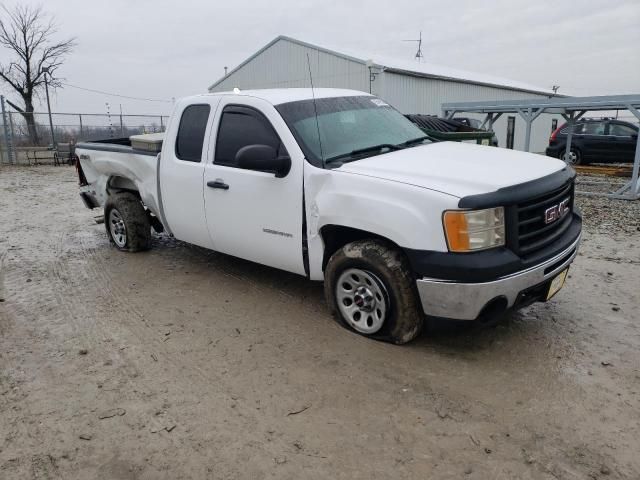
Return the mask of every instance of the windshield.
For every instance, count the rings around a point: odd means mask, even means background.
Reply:
[[[427,141],[424,132],[389,105],[376,97],[365,96],[316,99],[315,109],[313,100],[305,100],[281,104],[276,107],[288,125],[309,161],[320,168],[338,159],[340,164],[397,149],[415,145]],[[315,113],[317,108],[317,124]]]

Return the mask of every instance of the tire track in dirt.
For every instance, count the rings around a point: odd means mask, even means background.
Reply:
[[[119,372],[126,371],[125,379],[115,373],[107,374],[107,381],[112,376],[118,379],[117,389],[125,394],[121,400],[149,406],[143,419],[151,431],[162,432],[167,423],[171,423],[171,419],[165,416],[161,423],[154,413],[158,406],[149,405],[150,397],[158,396],[158,389],[144,373],[150,368],[148,355],[142,362],[139,355],[131,354],[117,345],[132,344],[127,339],[133,334],[139,340],[138,345],[144,346],[149,340],[149,336],[145,329],[135,328],[140,324],[134,320],[142,320],[145,326],[143,314],[126,303],[113,302],[111,291],[116,290],[118,298],[126,298],[123,289],[115,289],[103,269],[94,260],[98,257],[95,247],[88,247],[86,235],[65,233],[59,237],[55,251],[55,261],[52,266],[53,278],[52,288],[55,292],[60,305],[64,306],[62,316],[74,326],[74,340],[81,339],[81,345],[97,360],[101,358],[110,358],[110,364],[116,364]],[[177,437],[158,433],[165,445],[157,447],[161,450],[180,448],[185,441]]]
[[[269,284],[264,285],[243,273],[234,263],[239,261],[215,252],[210,252],[169,238],[169,242],[176,242],[177,246],[166,250],[161,249],[166,240],[155,246],[157,250],[151,252],[146,255],[159,255],[164,258],[168,254],[172,256],[168,260],[173,263],[186,262],[195,264],[204,263],[210,268],[215,269],[212,275],[222,275],[258,292],[263,298],[273,295],[275,289]],[[113,269],[103,249],[92,248],[90,254],[91,258],[95,261],[95,265],[90,266],[93,272],[100,277],[104,287],[121,301],[121,308],[135,316],[149,329],[158,334],[153,340],[161,355],[173,355],[167,351],[167,343],[163,341],[161,332],[162,326],[151,326],[147,320],[149,306],[141,304],[135,295],[131,295],[131,291],[125,288],[122,282],[113,278],[110,273]],[[186,361],[183,366],[191,369],[195,368],[202,380],[211,381],[211,377],[198,366]],[[312,315],[318,313],[310,306],[304,306],[305,314]],[[137,329],[139,338],[143,338],[148,332],[138,327]],[[291,294],[284,294],[280,288],[275,290],[290,299]],[[179,251],[187,252],[187,259],[182,254],[178,259]],[[112,249],[116,255],[131,255],[131,254],[116,252]],[[89,250],[85,244],[82,248]],[[274,272],[268,272],[272,277]],[[200,259],[204,256],[205,260]]]
[[[130,378],[133,371],[137,390],[156,393],[158,389],[151,381],[147,381],[144,372],[148,372],[150,368],[162,369],[162,375],[174,379],[182,379],[187,382],[184,387],[185,392],[195,380],[200,385],[219,384],[222,379],[207,372],[187,357],[177,355],[168,348],[167,343],[161,340],[161,334],[156,327],[148,324],[144,308],[132,301],[130,292],[118,281],[106,273],[109,269],[103,256],[104,250],[98,242],[98,247],[89,245],[87,237],[74,235],[73,239],[76,249],[73,255],[86,260],[80,264],[67,258],[56,265],[57,278],[60,282],[56,290],[72,289],[73,285],[65,279],[74,278],[77,274],[85,288],[77,288],[71,296],[63,295],[67,300],[69,314],[80,330],[85,317],[91,313],[87,311],[87,305],[95,304],[97,298],[100,311],[92,319],[90,324],[94,330],[91,335],[100,338],[109,338],[115,340],[107,343],[113,348],[108,348],[97,342],[92,343],[99,352],[117,357],[127,368]],[[223,389],[209,389],[206,394],[218,403],[229,403],[232,397]],[[254,415],[253,411],[240,405],[235,409],[245,417]],[[148,402],[148,397],[138,393],[137,397],[140,402]],[[141,355],[127,353],[130,349],[139,350]],[[155,423],[156,430],[162,430],[163,424]],[[177,442],[176,446],[181,442],[169,437],[172,443]],[[117,345],[128,345],[123,351]],[[162,418],[164,424],[171,421],[166,418]],[[138,342],[131,342],[132,335]],[[185,371],[190,373],[185,378]],[[156,418],[150,415],[151,421]],[[114,303],[113,298],[119,299]]]
[[[104,315],[95,313],[91,307],[94,303],[90,287],[95,280],[90,274],[96,272],[83,268],[83,252],[75,252],[73,241],[79,234],[66,231],[59,233],[54,229],[42,237],[54,241],[42,244],[36,257],[22,255],[24,249],[20,246],[11,256],[10,261],[6,261],[7,251],[3,252],[2,272],[10,286],[6,296],[10,300],[1,304],[6,314],[0,325],[3,335],[14,323],[19,320],[21,328],[27,328],[29,333],[14,332],[16,337],[27,339],[40,338],[43,344],[50,337],[56,338],[52,345],[68,346],[64,350],[70,350],[70,344],[81,345],[91,350],[91,354],[97,356],[116,355],[121,363],[128,366],[129,371],[139,372],[138,365],[116,349],[109,348],[100,341],[113,331],[112,326],[100,321]],[[21,415],[12,418],[12,423],[21,427],[13,436],[29,437],[28,432],[20,418],[36,418],[27,403],[20,406]],[[3,357],[3,369],[13,378],[20,365],[5,353]],[[46,469],[40,468],[49,464],[42,461],[43,456],[37,456],[38,461],[34,463],[32,474],[41,478],[50,478],[43,475]],[[15,351],[28,351],[32,346],[22,343],[13,346]],[[152,385],[143,385],[144,390],[153,391]],[[169,437],[169,443],[177,447],[178,443]],[[137,398],[143,404],[146,398]],[[24,288],[17,287],[26,284]],[[79,297],[78,292],[84,293]],[[14,379],[12,385],[18,381]]]
[[[39,423],[33,428],[34,419],[42,418],[43,413],[34,410],[29,399],[32,392],[30,385],[33,364],[40,356],[54,357],[59,353],[57,348],[51,348],[46,342],[48,338],[56,335],[56,327],[47,322],[44,326],[41,320],[52,309],[45,307],[54,299],[47,286],[48,277],[31,268],[24,269],[26,262],[19,256],[13,256],[10,262],[4,260],[2,266],[7,285],[5,302],[0,304],[0,343],[1,347],[0,400],[0,411],[7,411],[11,408],[13,414],[5,419],[5,430],[2,437],[3,444],[0,451],[14,451],[13,446],[19,441],[23,447],[30,445],[30,455],[14,457],[0,466],[0,472],[4,471],[14,478],[53,479],[61,478],[52,456],[41,452],[40,436],[34,436],[31,428],[41,433]],[[30,352],[29,358],[19,352]]]

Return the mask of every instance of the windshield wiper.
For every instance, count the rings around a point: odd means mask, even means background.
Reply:
[[[426,135],[424,136],[418,137],[396,145],[397,148],[402,148],[409,147],[409,146],[417,144],[424,141],[425,140],[433,140],[430,136]]]
[[[332,162],[346,158],[357,156],[363,154],[372,152],[376,152],[386,148],[390,150],[398,150],[403,147],[401,146],[390,144],[385,143],[359,149],[354,150],[348,153],[338,155],[325,159],[325,164],[332,163]]]

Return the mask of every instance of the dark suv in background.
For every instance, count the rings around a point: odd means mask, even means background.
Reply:
[[[612,119],[584,119],[575,123],[572,139],[570,155],[568,161],[573,164],[584,164],[592,162],[633,162],[638,138],[638,126],[631,123]],[[545,155],[564,159],[566,150],[566,144],[568,133],[568,125],[564,124],[553,132]]]

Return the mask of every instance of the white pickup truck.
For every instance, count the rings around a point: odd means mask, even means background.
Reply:
[[[535,302],[549,300],[562,286],[579,245],[582,221],[573,205],[575,172],[561,161],[544,156],[469,144],[432,141],[417,127],[381,99],[362,92],[333,89],[273,89],[199,95],[179,100],[164,135],[77,144],[82,199],[88,208],[104,207],[105,228],[111,240],[119,250],[138,251],[151,247],[151,229],[163,231],[183,241],[301,275],[311,280],[324,280],[327,304],[340,324],[363,335],[400,344],[416,338],[427,316],[482,321]]]

